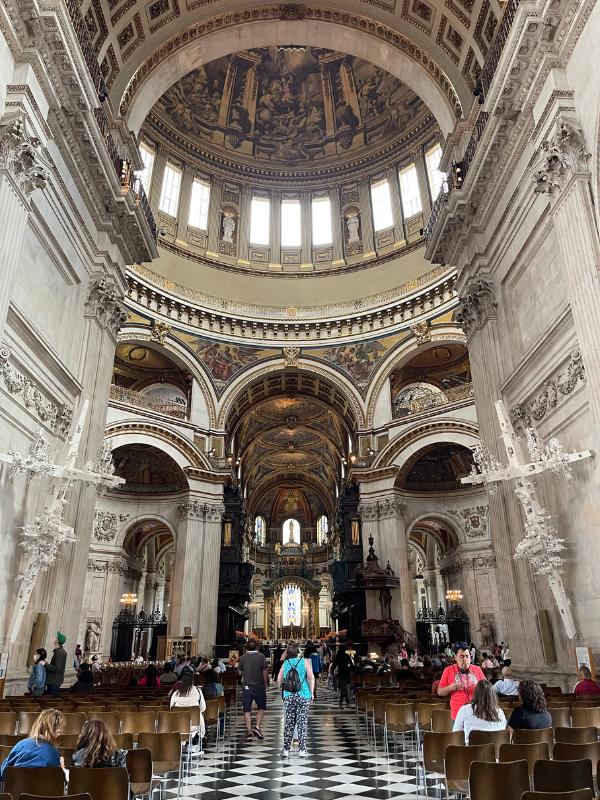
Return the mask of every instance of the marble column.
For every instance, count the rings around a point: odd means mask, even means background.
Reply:
[[[181,239],[185,239],[189,220],[191,201],[192,187],[195,175],[195,171],[191,168],[187,166],[183,168],[177,215],[177,238]]]
[[[423,219],[428,221],[431,211],[432,204],[426,165],[423,149],[421,147],[415,155],[414,161],[416,169],[422,206]]]
[[[199,649],[202,654],[211,657],[216,641],[217,615],[219,588],[219,576],[221,541],[221,521],[225,508],[221,503],[207,504],[205,505],[204,534],[204,550],[203,554],[199,625]]]
[[[330,194],[332,226],[333,250],[333,266],[338,266],[345,263],[344,254],[343,221],[341,215],[340,195],[338,186]]]
[[[312,267],[313,263],[312,248],[312,221],[311,206],[312,198],[309,192],[300,192],[301,214],[301,241],[302,253],[301,258],[302,266],[307,267]]]
[[[399,184],[398,171],[395,166],[387,170],[387,178],[389,187],[394,229],[394,242],[402,242],[405,238]]]
[[[209,207],[207,229],[207,254],[218,254],[221,225],[221,210],[223,183],[220,178],[214,177],[211,182]],[[239,228],[239,215],[236,224]],[[239,238],[239,230],[237,232]]]
[[[370,183],[369,178],[362,178],[359,183],[359,199],[361,219],[361,236],[363,248],[363,256],[375,256],[374,233],[371,202]]]
[[[103,441],[107,406],[113,366],[117,332],[127,319],[127,312],[121,301],[123,294],[111,278],[94,276],[91,281],[84,312],[85,322],[81,346],[81,359],[78,372],[83,389],[80,401],[89,400],[88,412],[80,442],[78,465],[95,464]],[[97,494],[95,486],[88,484],[80,484],[72,492],[66,523],[73,526],[78,540],[66,549],[52,569],[48,571],[45,583],[45,602],[48,609],[48,629],[51,633],[59,628],[67,635],[67,641],[74,644],[80,620],[83,601],[81,583],[87,567]],[[102,631],[102,637],[109,635],[107,631]]]
[[[248,266],[249,248],[250,225],[252,190],[248,185],[241,188],[241,202],[240,215],[238,223],[239,227],[238,244],[238,262]]]
[[[166,154],[157,146],[155,154],[148,196],[149,203],[153,213],[156,217],[158,210],[163,181],[167,160]]]
[[[359,511],[361,522],[363,549],[365,560],[369,552],[369,540],[372,536],[375,542],[376,552],[380,555],[378,548],[379,530],[379,515],[378,504],[375,502],[366,502],[360,504]],[[381,616],[381,609],[375,592],[371,591],[365,592],[366,600],[366,619],[379,619]],[[391,614],[393,618],[397,618],[398,605],[397,598],[397,590],[391,590],[392,598]]]
[[[497,561],[497,575],[501,614],[499,637],[510,643],[514,664],[537,666],[544,663],[541,635],[538,623],[538,609],[535,583],[527,563],[513,558],[517,542],[523,538],[523,524],[520,507],[511,484],[502,483],[489,499],[489,528]],[[503,463],[506,459],[494,402],[498,398],[503,380],[503,352],[505,346],[498,318],[495,287],[491,280],[483,277],[469,282],[460,292],[460,305],[457,312],[457,318],[467,334],[476,409],[481,440],[488,448],[492,456]]]
[[[0,206],[2,210],[3,228],[0,238],[0,343],[3,337],[9,305],[12,296],[20,258],[24,233],[30,208],[28,198],[36,188],[45,188],[47,181],[47,175],[38,155],[39,144],[36,139],[28,135],[24,116],[11,114],[6,116],[0,124]]]
[[[198,636],[200,603],[200,583],[202,571],[204,512],[204,503],[191,496],[186,502],[177,506],[178,517],[177,536],[173,577],[173,585],[178,589],[171,593],[169,623],[169,633],[173,636],[183,635],[185,627],[190,627],[193,636]]]
[[[281,264],[282,260],[281,247],[281,203],[282,197],[279,192],[270,192],[270,234],[269,238],[270,264]]]

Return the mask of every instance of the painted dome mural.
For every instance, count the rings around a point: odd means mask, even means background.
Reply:
[[[172,86],[154,106],[149,119],[165,133],[170,132],[184,145],[204,156],[222,157],[242,163],[259,160],[266,168],[282,169],[334,166],[384,150],[410,136],[430,117],[430,112],[417,95],[394,76],[363,60],[337,52],[309,47],[291,46],[264,48],[236,53],[198,67]]]

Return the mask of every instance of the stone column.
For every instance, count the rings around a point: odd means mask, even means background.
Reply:
[[[302,250],[301,261],[303,266],[308,267],[313,265],[312,246],[312,225],[311,202],[311,194],[308,192],[300,192],[301,214],[301,244]]]
[[[600,444],[600,323],[598,316],[600,297],[600,279],[598,270],[600,262],[600,243],[597,226],[597,210],[593,207],[591,189],[590,159],[579,124],[572,119],[558,118],[553,134],[543,145],[543,154],[534,177],[536,192],[547,194],[550,198],[557,235],[565,271],[571,311],[585,368],[588,400],[593,417],[592,428],[595,432],[596,453]]]
[[[280,192],[270,192],[270,233],[269,238],[270,260],[271,264],[281,264],[282,260],[281,253],[281,202],[282,198]]]
[[[428,221],[431,211],[431,197],[424,153],[421,147],[415,155],[414,163],[416,168],[419,186],[419,190],[421,199],[423,219]]]
[[[6,116],[0,125],[0,206],[3,218],[3,230],[0,239],[0,343],[3,337],[9,305],[12,295],[22,249],[23,236],[30,208],[28,198],[36,188],[45,188],[47,181],[47,175],[38,155],[39,141],[27,134],[24,116],[11,114]]]
[[[223,183],[220,178],[214,177],[211,181],[210,197],[207,228],[208,228],[207,235],[207,252],[213,255],[218,253],[220,235],[221,217],[221,208]],[[239,215],[236,224],[239,227],[240,222]],[[238,239],[240,232],[238,229]]]
[[[389,187],[394,229],[394,241],[399,242],[404,240],[404,229],[399,184],[398,172],[395,166],[387,170],[387,178]]]
[[[150,185],[148,195],[148,199],[153,213],[156,218],[159,203],[167,160],[166,154],[157,146],[155,153]]]
[[[523,523],[519,505],[511,485],[504,481],[489,499],[489,528],[497,561],[498,586],[502,616],[499,635],[510,644],[515,664],[539,667],[544,661],[538,618],[535,585],[527,563],[513,558],[517,542],[523,538]],[[503,380],[502,368],[504,343],[498,320],[494,283],[483,277],[472,281],[460,291],[461,302],[456,316],[467,334],[477,416],[481,439],[487,446],[492,456],[503,464],[506,460],[494,403],[498,397]]]
[[[342,230],[343,221],[341,218],[341,210],[339,188],[336,186],[329,196],[331,204],[332,227],[333,249],[333,266],[338,266],[345,263],[344,254],[344,240]]]
[[[238,243],[238,261],[245,265],[249,264],[248,258],[249,254],[250,221],[252,193],[251,187],[244,185],[241,189],[241,205],[239,222]]]
[[[369,538],[372,536],[375,541],[376,552],[379,552],[379,511],[377,502],[366,502],[360,504],[359,509],[361,520],[363,550],[365,561],[369,551]],[[376,592],[370,591],[365,591],[366,605],[366,619],[379,619],[381,615],[381,610],[376,596]],[[396,590],[392,590],[392,618],[398,618],[395,612],[398,608],[396,594]]]
[[[380,564],[385,568],[388,561],[400,583],[399,614],[398,618],[403,628],[412,634],[416,632],[412,582],[409,566],[407,538],[404,516],[406,505],[401,499],[395,496],[383,497],[379,502],[379,532]]]
[[[219,588],[219,576],[221,541],[221,521],[225,508],[221,503],[205,504],[204,548],[202,565],[201,602],[200,611],[199,648],[201,653],[210,656],[213,652],[216,641],[217,615]]]
[[[362,178],[359,183],[359,201],[361,216],[361,236],[363,247],[363,256],[375,256],[374,233],[371,202],[370,183],[368,178]]]
[[[180,192],[177,215],[177,238],[181,239],[185,239],[189,220],[191,201],[192,188],[195,172],[192,168],[185,166],[182,171],[182,175]]]
[[[200,584],[202,572],[204,505],[200,500],[190,497],[186,502],[177,506],[179,521],[177,528],[177,539],[173,577],[173,585],[178,588],[171,596],[171,603],[169,619],[169,633],[173,636],[183,635],[184,628],[189,626],[194,636],[198,636],[200,603]]]
[[[436,571],[435,569],[426,569],[423,574],[426,584],[428,606],[435,612],[438,609],[440,600],[438,593],[438,585]]]

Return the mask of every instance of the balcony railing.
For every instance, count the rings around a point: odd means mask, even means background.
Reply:
[[[441,408],[459,401],[468,399],[473,397],[473,383],[469,382],[443,390],[443,392],[432,392],[404,402],[394,402],[393,407],[393,419],[401,419],[434,408]]]
[[[132,183],[132,189],[137,202],[140,206],[150,229],[154,240],[156,242],[158,238],[158,230],[154,216],[150,207],[150,205],[140,177],[135,176]]]
[[[495,74],[497,68],[513,22],[519,5],[520,0],[509,0],[504,9],[502,17],[491,47],[487,55],[481,75],[480,81],[484,97],[487,95]]]
[[[147,396],[130,389],[112,384],[110,388],[110,399],[135,406],[135,407],[147,409],[181,419],[187,419],[187,407],[173,400],[161,400]]]

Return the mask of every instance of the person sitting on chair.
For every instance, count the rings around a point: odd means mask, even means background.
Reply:
[[[89,719],[83,725],[72,758],[73,767],[97,768],[102,767],[125,767],[127,750],[115,748],[113,739],[103,720]]]
[[[4,780],[5,769],[10,766],[19,767],[54,767],[62,766],[62,759],[55,745],[58,738],[61,734],[65,724],[65,719],[61,711],[51,708],[41,712],[35,721],[28,737],[16,743],[2,763],[0,770],[0,780]]]

